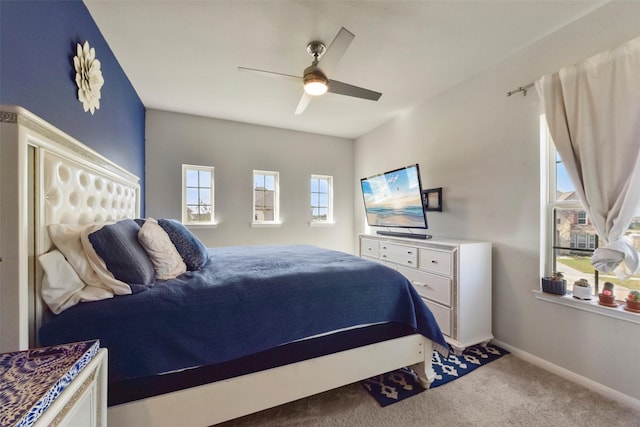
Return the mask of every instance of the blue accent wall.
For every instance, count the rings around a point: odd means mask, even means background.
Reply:
[[[0,0],[0,103],[24,107],[141,178],[141,208],[144,215],[145,108],[128,78],[121,67],[83,2],[79,0],[11,1]],[[82,103],[78,101],[73,62],[77,44],[87,41],[93,47],[100,62],[105,83],[101,90],[100,109],[93,114],[84,111]]]

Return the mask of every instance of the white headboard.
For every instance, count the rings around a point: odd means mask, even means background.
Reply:
[[[139,178],[48,123],[20,107],[0,106],[0,136],[2,147],[0,153],[0,208],[2,212],[0,219],[0,234],[3,263],[0,273],[0,350],[17,345],[20,349],[37,344],[36,333],[47,311],[39,295],[41,272],[37,257],[53,248],[46,228],[51,223],[82,224],[140,216]],[[5,253],[9,254],[12,261],[9,265]],[[14,233],[13,243],[8,243]]]

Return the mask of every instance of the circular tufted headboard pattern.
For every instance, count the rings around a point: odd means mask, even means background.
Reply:
[[[42,182],[43,222],[45,226],[52,224],[87,224],[96,222],[113,221],[124,218],[134,218],[137,214],[137,186],[104,174],[104,172],[93,170],[90,165],[82,165],[72,160],[50,152],[43,152]],[[45,243],[40,252],[46,252],[52,247],[47,233],[44,233]]]

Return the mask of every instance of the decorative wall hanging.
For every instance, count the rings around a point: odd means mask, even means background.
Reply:
[[[442,187],[438,188],[422,190],[423,196],[423,203],[427,211],[442,211]]]
[[[82,103],[85,112],[90,111],[93,116],[95,110],[100,108],[101,89],[104,83],[104,81],[101,70],[101,64],[99,60],[95,58],[95,49],[90,47],[88,41],[85,41],[84,45],[77,44],[77,53],[73,60],[74,65],[76,72],[75,80],[78,87],[78,100]]]

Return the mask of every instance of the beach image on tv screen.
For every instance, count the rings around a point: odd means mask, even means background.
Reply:
[[[423,210],[421,192],[416,168],[408,168],[361,180],[368,224],[372,226],[389,226],[422,228],[426,227]]]

